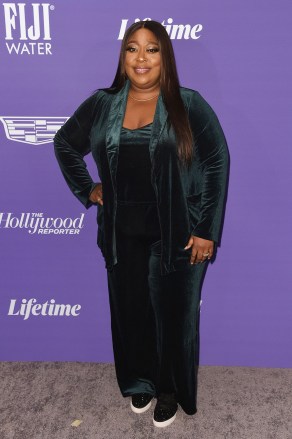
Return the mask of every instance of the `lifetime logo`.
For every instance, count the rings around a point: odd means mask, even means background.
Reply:
[[[55,6],[49,3],[33,3],[28,6],[24,3],[3,3],[4,12],[6,48],[9,54],[24,55],[52,55],[52,44],[47,41],[51,41],[50,20],[50,14],[55,8]],[[18,39],[18,43],[10,42]]]
[[[187,24],[173,24],[173,18],[168,18],[167,20],[163,20],[161,23],[165,28],[170,38],[175,40],[186,39],[184,40],[190,39],[197,40],[202,36],[200,34],[203,28],[203,24],[197,24],[193,25]],[[129,19],[122,19],[119,33],[118,40],[122,40],[124,36],[127,26]],[[133,22],[146,21],[151,21],[151,18],[145,18],[141,20],[137,17]]]
[[[64,317],[77,317],[80,315],[81,305],[79,304],[72,305],[68,304],[56,304],[55,298],[50,300],[43,303],[37,303],[37,299],[31,298],[30,300],[22,299],[21,304],[18,304],[16,299],[11,299],[9,308],[7,316],[21,316],[25,320],[29,319],[31,316]]]

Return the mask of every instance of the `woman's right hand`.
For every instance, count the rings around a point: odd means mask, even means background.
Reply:
[[[98,203],[102,205],[103,205],[103,200],[102,187],[102,183],[97,183],[96,187],[94,188],[89,197],[89,200],[93,202],[94,203]]]

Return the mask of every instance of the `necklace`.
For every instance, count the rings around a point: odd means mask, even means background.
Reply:
[[[146,101],[154,99],[156,97],[160,95],[158,94],[150,98],[144,99],[140,99],[134,98],[129,92],[129,96],[133,99],[137,101]]]

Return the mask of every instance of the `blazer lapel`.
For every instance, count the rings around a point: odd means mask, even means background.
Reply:
[[[108,119],[106,134],[106,148],[111,176],[114,188],[116,188],[116,172],[118,156],[118,149],[119,145],[120,133],[124,117],[130,81],[127,80],[122,89],[118,93],[113,96],[112,101],[109,112]]]
[[[156,109],[153,122],[149,147],[151,162],[153,161],[154,154],[156,147],[165,125],[167,119],[168,113],[163,102],[162,96],[160,92],[157,102]]]
[[[128,94],[130,83],[129,79],[127,79],[122,89],[118,93],[114,95],[109,112],[108,121],[106,132],[106,148],[110,171],[114,189],[116,189],[116,174],[118,159],[118,153],[120,138],[120,134],[124,118]],[[152,162],[155,150],[156,147],[166,122],[168,114],[162,99],[162,95],[159,94],[156,107],[151,134],[149,149],[151,161]]]

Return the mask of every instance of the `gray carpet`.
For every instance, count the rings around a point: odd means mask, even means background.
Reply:
[[[194,415],[186,415],[179,406],[176,419],[171,425],[165,428],[157,428],[152,423],[152,416],[156,400],[153,400],[151,409],[141,414],[134,414],[130,408],[130,397],[123,398],[116,383],[114,365],[108,364],[69,362],[2,362],[0,366],[0,412],[1,416],[0,431],[0,439],[76,439],[119,439],[176,438],[185,439],[292,439],[292,399],[291,395],[292,369],[199,366],[198,412]],[[70,425],[77,420],[82,421],[78,426]]]

